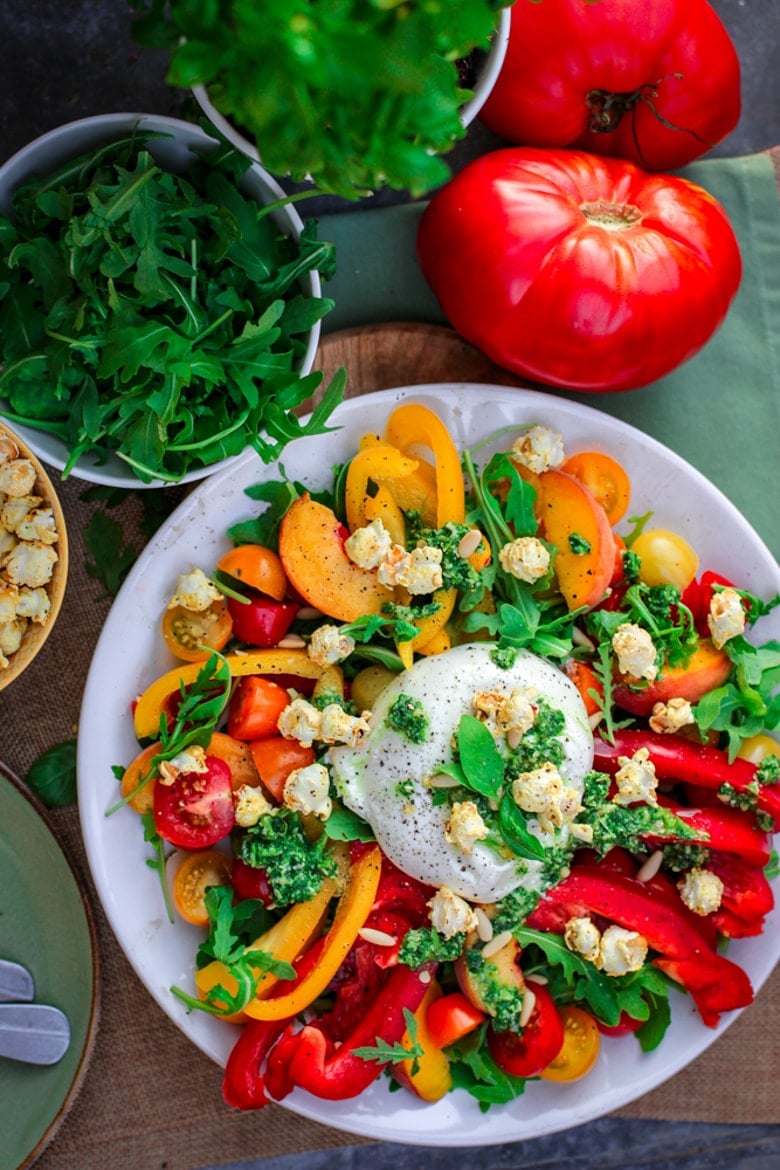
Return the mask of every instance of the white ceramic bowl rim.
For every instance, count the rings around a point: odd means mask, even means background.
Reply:
[[[485,103],[495,84],[506,56],[509,39],[511,10],[505,7],[500,13],[499,20],[489,49],[486,54],[473,89],[473,95],[460,109],[461,124],[466,127],[474,121]],[[205,85],[198,84],[192,87],[192,93],[205,115],[222,136],[236,148],[256,162],[262,161],[256,144],[244,136],[230,120],[224,116],[211,100]]]
[[[185,167],[193,153],[206,153],[217,148],[219,143],[198,126],[177,118],[153,114],[120,112],[77,119],[44,133],[23,147],[0,167],[0,212],[10,212],[13,192],[28,179],[49,173],[77,155],[137,130],[170,135],[171,141],[161,139],[153,144],[153,152],[163,164],[172,167]],[[98,484],[133,489],[157,488],[171,485],[158,479],[145,484],[133,474],[122,460],[110,454],[103,464],[83,456],[71,471],[72,477]],[[15,422],[11,423],[20,437],[41,461],[61,471],[67,464],[69,453],[64,443],[55,436]],[[276,179],[257,162],[252,162],[241,184],[254,197],[268,204],[285,198],[285,192]],[[296,209],[289,204],[271,213],[278,227],[297,239],[303,229],[303,222]],[[319,342],[321,327],[318,321],[312,329],[300,365],[300,372],[303,377],[312,370]],[[184,484],[203,479],[233,464],[239,455],[229,457],[209,466],[188,471],[177,483]],[[322,294],[320,274],[314,270],[302,277],[302,286],[308,295],[319,298]]]

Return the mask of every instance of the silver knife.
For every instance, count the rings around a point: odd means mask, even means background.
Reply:
[[[59,1061],[68,1049],[70,1041],[70,1026],[67,1017],[59,1009],[49,1005],[26,1003],[0,1003],[0,1057],[7,1057],[14,1060],[40,1065],[50,1065]]]
[[[30,1002],[34,997],[34,983],[32,975],[25,967],[18,963],[8,960],[0,960],[0,1003],[7,1002]]]

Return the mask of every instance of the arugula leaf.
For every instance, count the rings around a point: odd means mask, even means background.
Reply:
[[[330,815],[323,824],[324,833],[330,840],[353,841],[371,841],[375,839],[373,831],[366,821],[342,805],[334,802],[332,810]]]
[[[210,923],[210,933],[197,952],[197,965],[201,967],[214,960],[222,964],[236,988],[232,991],[219,983],[209,989],[204,999],[194,997],[174,986],[171,991],[188,1006],[189,1010],[199,1010],[216,1015],[231,1015],[242,1010],[255,997],[259,980],[266,971],[281,979],[292,979],[296,971],[289,963],[274,958],[271,953],[249,946],[250,941],[267,928],[271,919],[263,904],[255,899],[245,899],[233,906],[231,887],[215,886],[206,890],[205,903]]]
[[[667,998],[668,982],[663,974],[650,964],[646,964],[642,969],[624,976],[607,976],[579,954],[569,949],[561,936],[520,926],[515,932],[518,942],[526,949],[524,968],[527,973],[543,973],[548,980],[548,989],[557,1002],[583,1002],[606,1026],[616,1026],[623,1011],[633,1018],[648,1021],[653,1017],[653,1024],[645,1035],[649,1043],[651,1034],[657,1034],[664,1017],[662,1002]]]
[[[726,684],[705,694],[693,709],[696,722],[702,733],[717,731],[726,737],[730,761],[735,758],[744,739],[764,731],[771,731],[780,724],[780,696],[777,692],[780,685],[780,641],[771,641],[757,647],[751,645],[742,635],[726,641],[724,649],[734,664],[734,673]]]
[[[180,690],[180,699],[172,726],[168,727],[166,717],[161,714],[159,731],[160,749],[150,760],[147,773],[141,777],[135,788],[107,810],[106,815],[111,815],[135,797],[151,779],[162,761],[170,760],[190,746],[197,745],[205,748],[210,740],[228,701],[231,685],[230,667],[222,654],[214,651],[200,669],[194,682],[189,686],[181,685]]]
[[[489,1052],[486,1041],[487,1023],[483,1025],[462,1040],[447,1049],[453,1083],[453,1088],[462,1088],[478,1101],[482,1112],[486,1112],[492,1105],[503,1104],[515,1099],[524,1092],[527,1080],[504,1072],[495,1062]]]
[[[366,1061],[374,1061],[381,1064],[397,1064],[411,1059],[413,1063],[410,1070],[412,1077],[419,1071],[419,1058],[424,1055],[424,1050],[418,1038],[418,1026],[414,1015],[407,1007],[403,1011],[409,1042],[407,1047],[401,1042],[390,1044],[377,1035],[375,1046],[361,1046],[351,1050],[354,1055]]]
[[[297,410],[320,388],[322,373],[299,374],[311,327],[333,306],[329,299],[304,295],[298,282],[308,271],[331,268],[333,246],[317,239],[315,221],[308,222],[297,240],[276,229],[266,209],[237,187],[249,162],[226,148],[194,161],[184,175],[163,171],[140,136],[132,135],[70,161],[55,174],[20,185],[13,198],[13,224],[0,215],[0,404],[8,419],[56,434],[68,448],[67,477],[77,459],[93,453],[100,462],[113,452],[143,481],[177,482],[191,469],[205,468],[252,445],[266,462],[276,458],[291,439],[326,432],[328,418],[343,395],[347,373],[339,370],[307,420]]]
[[[167,915],[169,922],[174,923],[174,913],[171,896],[166,877],[166,867],[168,856],[166,852],[166,843],[157,831],[152,812],[142,814],[143,838],[145,842],[152,845],[154,855],[146,860],[146,865],[157,871],[160,883]]]
[[[76,772],[76,758],[77,740],[71,739],[54,745],[42,753],[32,764],[25,778],[27,785],[47,808],[65,807],[76,803],[77,795]]]

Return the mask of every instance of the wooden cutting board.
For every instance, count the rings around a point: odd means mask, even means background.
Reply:
[[[320,343],[314,369],[323,371],[325,384],[343,366],[347,371],[346,397],[353,397],[383,389],[428,383],[453,382],[471,382],[515,386],[528,385],[493,362],[449,327],[413,322],[392,322],[351,328],[324,335]]]

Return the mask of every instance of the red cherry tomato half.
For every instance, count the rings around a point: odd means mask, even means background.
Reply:
[[[279,602],[263,597],[254,597],[242,603],[232,598],[228,598],[227,603],[233,626],[233,635],[241,641],[249,645],[264,649],[275,647],[288,631],[299,609],[297,603]]]
[[[425,1019],[427,1028],[432,1041],[438,1048],[444,1048],[454,1043],[473,1031],[488,1017],[479,1009],[461,992],[454,992],[442,996],[431,1002],[427,1010]]]
[[[278,734],[277,727],[279,717],[290,701],[286,690],[270,679],[263,676],[250,675],[241,678],[231,697],[228,709],[228,733],[236,739],[248,741],[264,739]]]
[[[630,1016],[627,1012],[623,1011],[616,1025],[609,1026],[598,1020],[596,1021],[599,1031],[603,1034],[609,1036],[619,1036],[631,1034],[637,1031],[642,1025],[643,1021]]]
[[[230,768],[221,759],[207,755],[207,772],[181,772],[171,784],[155,783],[153,811],[155,826],[159,835],[179,849],[207,849],[228,835],[234,824],[234,809]]]
[[[562,1020],[551,996],[541,984],[533,984],[532,989],[536,1002],[530,1018],[521,1033],[512,1031],[496,1032],[490,1029],[488,1033],[488,1045],[491,1056],[503,1071],[518,1077],[533,1077],[549,1066],[558,1055],[564,1043],[564,1030]]]
[[[231,883],[233,888],[235,900],[256,899],[262,901],[267,907],[273,903],[273,897],[265,869],[249,865],[239,858],[233,858],[231,872]]]

